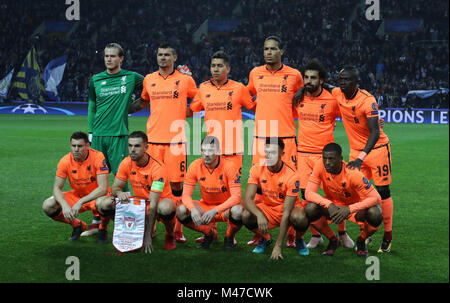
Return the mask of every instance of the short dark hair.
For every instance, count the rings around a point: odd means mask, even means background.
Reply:
[[[71,139],[78,140],[82,139],[87,143],[89,143],[88,135],[85,133],[81,131],[76,131],[78,132],[75,132],[71,135],[70,140],[71,141],[73,140]]]
[[[357,68],[355,66],[351,65],[348,65],[344,66],[340,72],[340,73],[344,71],[347,71],[351,73],[355,78],[355,80],[359,81],[359,72]]]
[[[228,54],[221,50],[216,52],[212,55],[211,60],[214,59],[222,59],[226,65],[229,65],[230,60]]]
[[[129,138],[140,138],[144,141],[143,142],[147,143],[148,142],[148,138],[146,134],[142,131],[136,131],[132,132],[129,136]]]
[[[305,73],[307,70],[311,70],[318,71],[319,75],[319,79],[321,79],[325,81],[327,77],[327,71],[322,63],[316,58],[314,58],[305,65],[303,69],[303,75],[305,75]]]
[[[277,144],[281,150],[284,150],[285,146],[285,145],[282,139],[278,137],[267,137],[265,141],[266,146],[267,145],[272,144]]]
[[[118,52],[119,57],[123,57],[124,55],[124,51],[121,45],[117,43],[110,43],[106,45],[105,49],[108,48],[115,48],[119,51]]]
[[[328,144],[324,147],[322,152],[335,152],[340,156],[342,156],[342,149],[340,145],[336,143],[333,142]]]
[[[201,145],[205,144],[214,145],[219,151],[220,147],[220,144],[218,138],[214,136],[207,136],[203,138],[201,142]]]
[[[274,40],[278,42],[278,47],[283,50],[284,48],[284,44],[280,38],[277,36],[273,35],[268,37],[267,37],[264,42],[268,41],[269,40]]]
[[[172,54],[175,56],[177,55],[176,51],[175,51],[174,47],[173,47],[167,42],[162,42],[158,45],[158,49],[169,49],[167,48],[171,49]]]

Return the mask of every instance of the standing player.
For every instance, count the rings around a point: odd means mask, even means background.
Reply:
[[[90,148],[88,135],[82,132],[76,132],[71,135],[70,142],[71,152],[65,155],[58,163],[53,189],[53,195],[44,201],[42,208],[45,214],[53,220],[69,224],[73,227],[72,235],[68,240],[78,240],[81,234],[86,228],[86,223],[76,218],[78,214],[86,211],[95,209],[95,203],[96,199],[107,194],[109,170],[104,157],[102,153]],[[62,191],[65,183],[68,178],[72,190],[65,192]]]
[[[331,219],[333,223],[339,224],[345,220],[349,220],[360,225],[361,225],[361,233],[357,240],[357,255],[361,257],[368,257],[368,252],[365,240],[377,231],[382,221],[381,211],[378,205],[380,202],[381,198],[370,182],[360,171],[349,169],[343,160],[341,147],[335,143],[329,143],[323,149],[322,160],[315,165],[306,189],[306,198],[313,203],[308,203],[305,209],[310,223],[327,236],[330,241],[328,246],[323,255],[332,256],[339,245],[338,239],[328,225],[327,219]],[[325,198],[317,193],[321,184],[325,194]]]
[[[98,199],[96,205],[98,210],[104,218],[114,216],[115,210],[114,198],[118,198],[121,202],[125,202],[129,201],[129,193],[123,191],[128,179],[134,194],[138,199],[150,199],[150,204],[146,207],[147,215],[143,251],[151,253],[153,251],[151,234],[157,218],[163,222],[166,228],[165,243],[165,249],[170,250],[175,249],[176,245],[174,231],[176,206],[171,197],[171,193],[170,188],[167,182],[167,171],[165,166],[146,153],[148,146],[148,139],[145,133],[141,131],[136,131],[131,133],[128,140],[129,156],[124,159],[120,165],[119,170],[115,177],[114,183],[111,190],[112,197],[103,197]],[[107,240],[107,233],[106,229],[100,229],[99,236],[105,243]]]
[[[368,92],[358,87],[359,77],[359,72],[354,66],[346,66],[340,72],[338,76],[338,82],[339,88],[332,89],[332,94],[338,101],[342,119],[348,138],[350,146],[350,153],[348,167],[361,170],[368,179],[373,179],[375,185],[381,197],[381,206],[383,214],[384,234],[382,242],[378,252],[390,252],[392,237],[392,228],[393,202],[390,193],[389,185],[391,182],[391,160],[389,139],[379,126],[378,105],[376,99]]]
[[[149,148],[147,152],[158,161],[166,165],[171,188],[177,204],[180,205],[187,162],[187,157],[185,128],[186,116],[190,111],[187,105],[187,98],[193,99],[198,91],[195,82],[192,77],[179,71],[174,68],[174,64],[177,59],[177,54],[173,47],[166,43],[158,45],[157,54],[157,62],[160,70],[145,76],[143,84],[143,88],[141,96],[144,102],[135,103],[133,110],[144,108],[150,104],[150,116],[147,123],[147,135],[149,139]],[[177,220],[175,234],[177,242],[185,242],[186,240],[182,232],[182,226]]]
[[[212,79],[201,84],[195,97],[189,108],[194,112],[198,112],[204,109],[205,113],[205,124],[207,128],[207,135],[213,135],[219,139],[219,143],[222,148],[222,157],[233,162],[235,167],[239,169],[239,175],[241,175],[243,156],[244,151],[242,135],[242,105],[249,109],[254,110],[256,103],[252,101],[252,98],[247,88],[242,84],[229,79],[230,67],[229,57],[224,51],[219,51],[214,53],[211,59],[210,70]],[[200,237],[196,241],[201,242],[204,237]]]
[[[189,167],[184,185],[182,199],[183,205],[180,205],[177,210],[177,216],[181,223],[190,228],[204,233],[204,238],[199,248],[208,248],[217,234],[214,222],[227,222],[228,226],[224,240],[224,250],[232,250],[236,247],[234,243],[235,235],[242,226],[241,215],[243,209],[241,203],[241,181],[239,171],[232,161],[220,156],[221,152],[219,140],[213,136],[207,136],[202,140],[201,147],[202,158],[194,161]],[[193,201],[192,196],[195,187],[198,182],[201,195],[201,201]]]
[[[219,143],[222,148],[222,157],[232,161],[241,173],[243,155],[244,151],[242,135],[242,105],[249,109],[254,109],[256,103],[252,101],[252,98],[247,88],[240,83],[227,78],[230,71],[229,55],[222,51],[218,51],[212,55],[210,68],[212,79],[200,84],[197,94],[190,106],[192,112],[198,112],[205,109],[205,124],[207,128],[207,135],[213,135],[219,139]]]
[[[325,145],[334,141],[333,133],[335,126],[336,117],[340,115],[339,106],[335,98],[328,91],[323,88],[323,84],[326,79],[327,71],[320,61],[313,59],[303,68],[304,86],[305,94],[302,102],[296,106],[298,114],[298,172],[300,176],[300,186],[302,194],[302,198],[305,205],[305,190],[307,183],[315,164],[322,161],[322,150]],[[354,242],[348,235],[345,230],[345,221],[338,226],[339,230],[339,237],[345,247],[354,248]],[[311,230],[313,236],[308,244],[308,248],[315,248],[324,241],[312,225]]]
[[[284,47],[280,38],[276,36],[270,36],[265,39],[263,50],[264,59],[266,64],[252,69],[249,76],[248,88],[251,94],[256,96],[257,105],[255,113],[255,130],[253,144],[252,166],[256,164],[261,165],[264,163],[264,146],[266,137],[280,137],[285,145],[285,152],[282,160],[291,167],[297,169],[297,153],[296,130],[294,120],[295,110],[292,106],[292,98],[299,88],[303,86],[303,81],[301,73],[296,69],[290,67],[283,64],[281,58],[284,53]],[[294,246],[293,240],[294,236],[291,228],[287,246],[290,247]],[[256,237],[247,244],[253,245],[259,238]]]
[[[92,143],[92,148],[100,151],[104,154],[107,164],[111,171],[115,175],[123,158],[128,155],[128,144],[127,140],[129,131],[128,126],[128,117],[133,91],[142,89],[143,77],[138,73],[121,69],[121,65],[124,59],[124,51],[120,45],[116,43],[109,43],[104,50],[104,62],[106,67],[105,71],[94,75],[90,80],[89,87],[89,94],[88,117],[89,139]],[[94,217],[93,224],[90,228],[97,228],[99,217]]]
[[[252,164],[262,165],[264,162],[264,151],[265,139],[268,137],[279,137],[285,145],[285,153],[283,157],[284,162],[293,168],[297,168],[297,155],[296,132],[294,120],[294,110],[292,107],[292,98],[299,88],[303,86],[303,81],[301,73],[297,70],[283,64],[281,58],[284,52],[283,44],[279,38],[275,36],[269,36],[265,41],[263,50],[265,65],[253,68],[249,76],[249,82],[247,87],[252,95],[256,95],[257,105],[255,113],[255,128],[253,150]]]
[[[302,237],[309,225],[309,223],[299,198],[300,188],[300,182],[299,177],[295,169],[282,161],[284,146],[283,140],[279,138],[266,138],[265,149],[266,165],[254,165],[250,170],[248,181],[244,196],[243,204],[245,209],[242,215],[242,220],[246,227],[256,234],[258,234],[261,239],[253,251],[255,253],[263,253],[267,247],[271,244],[272,240],[269,230],[278,227],[280,227],[276,243],[271,255],[272,259],[282,258],[281,251],[282,244],[287,232],[289,224],[292,224],[297,232],[295,243],[300,255],[308,255],[309,251]],[[257,187],[260,187],[262,194],[256,197]]]

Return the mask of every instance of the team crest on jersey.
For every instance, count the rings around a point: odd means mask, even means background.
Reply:
[[[102,81],[101,84],[102,85],[106,85],[107,82],[106,81]]]
[[[208,94],[207,93],[206,98],[210,98],[211,96],[212,95]]]
[[[136,219],[135,214],[130,212],[126,212],[125,214],[124,212],[123,222],[122,220],[123,224],[122,228],[125,230],[130,231],[134,231],[136,228]]]
[[[92,176],[90,179],[91,182],[95,182],[96,180],[96,178]]]
[[[260,75],[258,79],[261,80],[265,77],[262,75],[261,76]]]
[[[204,177],[200,178],[200,181],[205,181],[206,179],[207,178]]]
[[[126,80],[127,76],[123,76],[121,79],[122,81],[122,85],[125,85],[126,84]]]
[[[72,170],[72,173],[75,174],[77,173],[77,170]]]

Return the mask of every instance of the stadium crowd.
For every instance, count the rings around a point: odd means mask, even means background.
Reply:
[[[19,67],[32,44],[36,44],[40,57],[40,65],[42,70],[51,59],[67,54],[68,60],[64,77],[59,89],[62,101],[87,101],[88,82],[92,75],[104,70],[102,52],[105,45],[110,42],[119,42],[125,50],[124,69],[132,70],[144,75],[157,69],[155,56],[156,46],[160,41],[167,41],[176,47],[178,54],[178,64],[186,64],[191,70],[198,85],[209,77],[209,57],[221,48],[231,55],[231,78],[247,84],[249,71],[255,66],[263,63],[261,46],[264,38],[271,34],[280,36],[286,43],[285,63],[299,69],[314,56],[324,62],[329,71],[329,82],[334,85],[338,71],[346,64],[356,65],[361,73],[361,86],[371,92],[377,97],[381,107],[419,107],[448,108],[448,93],[424,100],[414,97],[402,98],[411,90],[448,88],[448,1],[436,1],[431,5],[423,0],[415,1],[413,6],[406,1],[395,0],[381,3],[381,20],[368,21],[365,17],[365,2],[350,0],[339,1],[321,0],[317,2],[272,0],[251,1],[247,0],[181,1],[147,1],[131,0],[125,3],[115,0],[82,1],[80,16],[76,29],[70,35],[32,35],[36,28],[45,20],[55,20],[55,11],[59,21],[64,19],[67,6],[55,1],[29,2],[7,0],[0,5],[0,12],[3,22],[0,34],[0,78],[4,77],[13,67]],[[199,43],[193,43],[192,35],[207,18],[212,19],[237,19],[240,23],[231,32],[211,33],[204,35]],[[384,18],[408,19],[422,19],[421,27],[414,31],[401,33],[379,32]]]

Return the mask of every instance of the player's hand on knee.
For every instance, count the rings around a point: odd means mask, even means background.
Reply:
[[[268,220],[264,217],[266,216],[259,216],[261,217],[257,217],[258,229],[262,232],[260,233],[266,234],[268,232],[269,228]]]
[[[62,211],[63,215],[66,220],[72,221],[76,218],[73,217],[72,208],[71,209],[68,205],[64,205],[63,207],[62,205]]]
[[[73,217],[77,218],[75,217],[77,217],[79,212],[82,207],[82,204],[78,202],[74,205],[73,204],[72,210],[71,208]]]
[[[202,217],[198,209],[194,207],[191,211],[191,216],[192,220],[196,226],[202,225]]]
[[[218,213],[216,209],[214,208],[210,210],[209,211],[204,213],[201,218],[203,224],[208,225],[217,213]]]
[[[334,212],[333,216],[331,216],[333,223],[338,224],[339,224],[345,220],[350,213],[350,211],[348,207],[344,206],[336,206],[338,211]]]
[[[119,203],[125,204],[129,203],[129,197],[128,193],[124,192],[118,192],[117,195],[117,199],[121,202]]]
[[[347,168],[352,169],[358,168],[356,169],[360,170],[363,162],[361,159],[358,158],[354,160],[349,162],[347,165]]]

